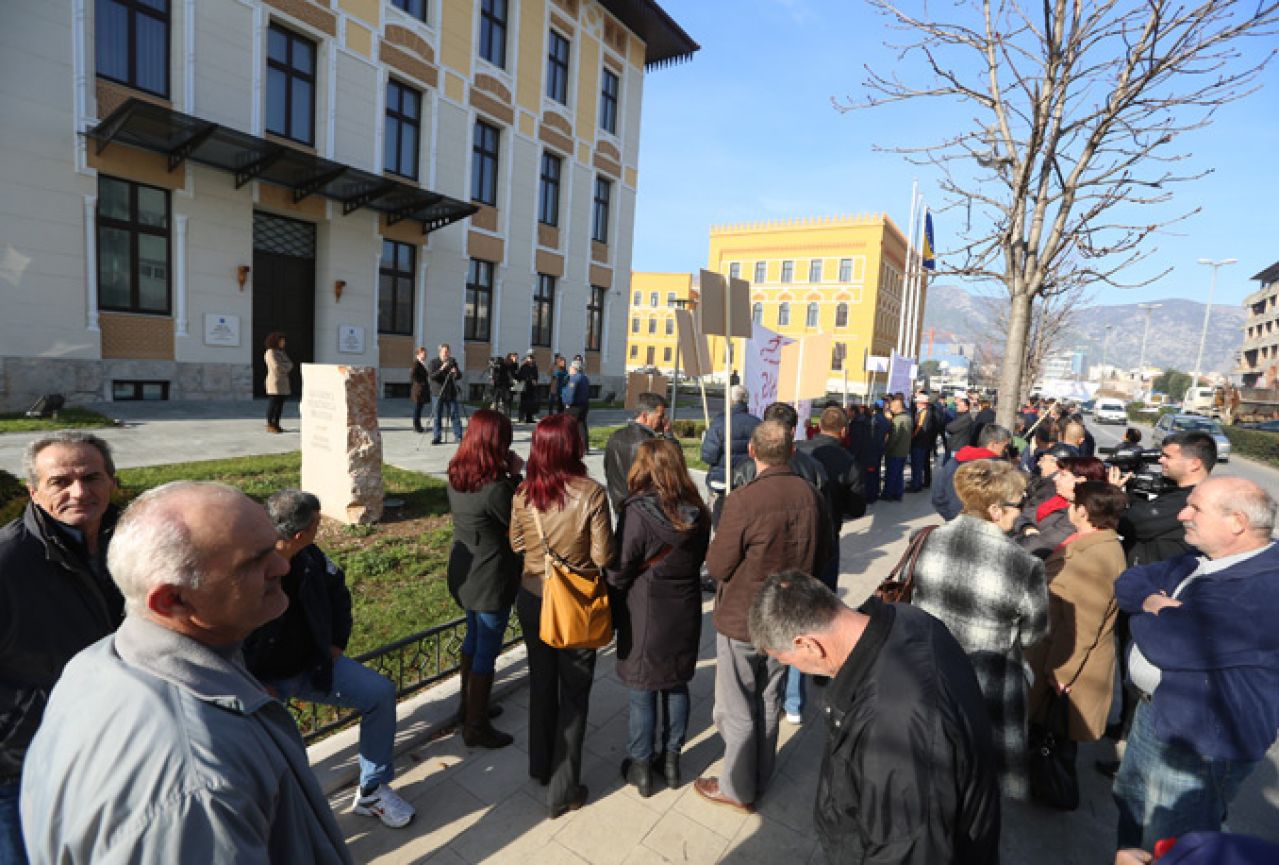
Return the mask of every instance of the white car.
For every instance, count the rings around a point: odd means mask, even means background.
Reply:
[[[1125,424],[1128,420],[1126,405],[1123,401],[1112,398],[1101,398],[1096,400],[1093,410],[1093,418],[1100,423],[1114,423]]]

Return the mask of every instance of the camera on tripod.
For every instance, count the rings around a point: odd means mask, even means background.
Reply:
[[[1114,466],[1122,472],[1132,475],[1125,486],[1125,491],[1152,500],[1177,486],[1165,478],[1158,463],[1161,456],[1161,449],[1119,448],[1104,461],[1107,467]]]

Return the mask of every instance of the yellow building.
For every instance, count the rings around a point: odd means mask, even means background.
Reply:
[[[841,393],[846,380],[850,393],[864,393],[867,376],[863,359],[866,354],[886,356],[897,347],[905,284],[907,238],[885,214],[838,217],[822,217],[711,227],[708,269],[750,282],[753,322],[790,337],[830,333],[835,339],[830,365],[829,390]],[[712,338],[710,347],[716,370],[722,367],[723,348],[718,339]],[[734,368],[742,369],[743,340],[736,340]]]
[[[674,369],[677,338],[675,310],[685,305],[695,309],[697,296],[694,277],[686,273],[632,272],[631,277],[627,334],[626,368],[628,372],[641,368],[654,367],[669,375]]]

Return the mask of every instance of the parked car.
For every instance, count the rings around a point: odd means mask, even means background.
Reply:
[[[1092,414],[1095,407],[1095,400],[1090,399],[1081,402],[1079,407],[1082,414]]]
[[[1124,424],[1128,422],[1128,417],[1125,403],[1121,400],[1114,398],[1101,398],[1096,400],[1093,410],[1093,415],[1098,423],[1115,423]]]
[[[1228,462],[1231,452],[1230,442],[1218,421],[1198,415],[1178,414],[1163,414],[1154,425],[1151,440],[1154,447],[1160,447],[1165,438],[1177,432],[1190,431],[1208,432],[1213,437],[1216,443],[1219,462]]]

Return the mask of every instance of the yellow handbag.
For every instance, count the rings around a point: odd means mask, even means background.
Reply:
[[[547,645],[553,648],[574,649],[596,649],[607,645],[614,637],[609,597],[602,576],[596,568],[596,576],[581,573],[550,549],[537,509],[529,505],[544,549],[544,575],[539,637]]]

